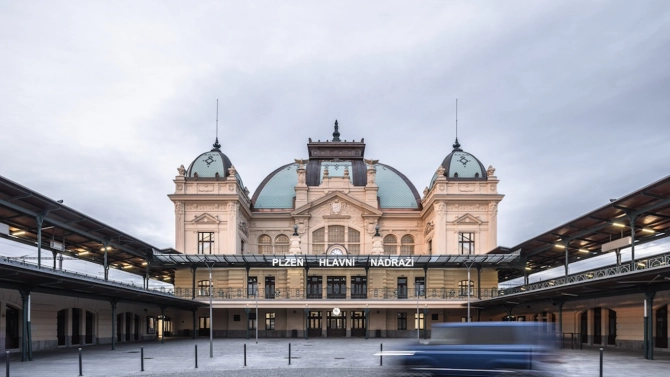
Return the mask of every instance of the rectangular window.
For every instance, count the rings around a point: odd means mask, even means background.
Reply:
[[[322,299],[322,276],[309,276],[307,284],[307,299]]]
[[[251,330],[255,330],[257,324],[256,313],[254,312],[248,314],[249,321],[248,322],[248,329]]]
[[[459,282],[459,295],[462,296],[473,296],[474,292],[474,282],[470,280],[471,281],[465,280],[463,280]]]
[[[408,295],[407,288],[407,278],[405,277],[400,277],[398,278],[397,279],[397,289],[396,294],[398,299],[407,299],[407,293]]]
[[[276,294],[275,287],[275,278],[273,277],[265,277],[265,298],[268,299],[274,299]]]
[[[197,288],[197,295],[200,296],[209,296],[211,291],[210,288],[210,281],[208,280],[200,280],[202,281],[198,281]]]
[[[214,247],[214,232],[198,232],[198,254],[212,254]]]
[[[146,318],[147,322],[147,334],[153,334],[155,333],[156,325],[156,321],[155,317],[151,316],[149,316]]]
[[[459,243],[459,254],[464,255],[475,254],[475,238],[474,240],[475,233],[469,232],[459,232],[458,245]]]
[[[346,277],[340,276],[327,276],[327,298],[332,299],[346,299]]]
[[[265,314],[265,324],[266,330],[275,330],[275,319],[276,315],[274,312],[270,312]]]
[[[209,329],[210,327],[210,321],[209,317],[199,317],[199,328],[202,329]]]
[[[367,299],[367,277],[363,276],[358,276],[356,277],[351,277],[351,299]]]
[[[405,312],[398,312],[397,315],[397,322],[398,330],[407,330],[407,313]]]
[[[425,326],[424,313],[422,312],[418,313],[416,313],[414,314],[415,318],[415,329],[424,330]]]
[[[425,278],[423,277],[415,277],[415,297],[421,297],[425,296]]]
[[[255,297],[255,296],[258,292],[258,282],[257,277],[253,276],[249,276],[248,278],[247,289],[247,296],[250,297]]]

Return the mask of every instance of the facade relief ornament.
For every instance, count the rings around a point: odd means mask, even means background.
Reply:
[[[183,191],[184,187],[184,185],[182,184],[178,184],[177,187],[176,186],[178,192],[179,192]]]
[[[436,202],[435,207],[436,212],[441,213],[445,213],[447,209],[447,207],[445,203],[443,202]]]
[[[175,213],[178,219],[181,220],[183,212],[184,207],[182,202],[181,201],[177,201],[176,203],[175,201]]]
[[[232,215],[236,214],[238,209],[239,205],[240,204],[232,202],[227,204],[227,209],[230,213]]]
[[[238,228],[242,233],[248,237],[249,235],[249,230],[246,222],[244,221],[240,221],[238,224]]]
[[[232,178],[236,178],[236,170],[234,166],[232,164],[231,167],[228,169],[229,175]]]
[[[460,184],[458,187],[460,192],[470,192],[474,191],[475,187],[473,184]]]
[[[346,206],[346,203],[342,203],[337,199],[331,203],[331,214],[335,214],[336,215],[341,213],[343,208]]]
[[[198,185],[198,191],[201,192],[210,192],[214,191],[214,185],[212,184],[202,184]]]
[[[431,233],[434,229],[434,223],[435,222],[431,221],[427,223],[424,229],[424,236],[425,236]]]
[[[423,191],[424,198],[425,197],[428,195],[429,191],[428,187],[425,187]]]
[[[438,177],[439,178],[443,176],[444,176],[445,170],[445,168],[441,165],[440,165],[437,170],[436,173]]]

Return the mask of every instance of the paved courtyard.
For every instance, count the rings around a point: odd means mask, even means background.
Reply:
[[[253,339],[214,339],[213,358],[209,357],[209,339],[169,339],[164,342],[128,343],[119,344],[113,352],[110,345],[83,347],[82,352],[83,376],[195,376],[199,377],[214,376],[311,376],[387,376],[393,373],[392,357],[384,357],[381,367],[379,355],[381,342],[385,350],[399,349],[405,343],[412,340],[392,339],[329,339],[260,339],[257,345]],[[11,353],[10,377],[23,377],[79,376],[78,348],[68,348],[50,351],[35,352],[31,362],[20,362],[20,353]],[[656,352],[655,360],[642,359],[642,351],[629,351],[607,348],[604,355],[604,377],[626,377],[642,375],[663,376],[670,370],[670,353]],[[562,350],[555,363],[557,376],[599,376],[599,351],[596,347],[582,350]],[[140,346],[144,349],[144,372],[141,372]],[[195,344],[198,349],[198,368],[195,370]],[[247,367],[244,366],[244,344],[247,348]],[[288,355],[289,341],[291,345],[291,365],[288,365]],[[5,358],[3,354],[0,375],[5,367]]]

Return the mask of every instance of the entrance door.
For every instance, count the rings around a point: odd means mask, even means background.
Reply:
[[[616,311],[609,309],[608,333],[608,340],[607,344],[610,345],[615,345],[616,343]]]
[[[5,345],[5,349],[12,349],[19,348],[19,310],[8,306],[6,308],[6,324]]]
[[[338,316],[333,315],[331,311],[327,311],[327,337],[346,337],[346,311],[342,311]]]
[[[357,276],[355,277],[351,277],[351,299],[367,299],[367,277],[363,276]]]
[[[72,337],[71,344],[76,345],[81,344],[80,334],[81,318],[81,309],[77,308],[72,308]]]
[[[351,337],[365,337],[366,327],[366,321],[365,312],[361,311],[351,311]]]
[[[667,305],[666,305],[656,310],[656,324],[655,343],[655,347],[660,348],[668,348],[668,323],[667,321],[668,309]]]
[[[580,325],[581,339],[581,343],[585,343],[584,344],[588,343],[588,327],[587,323],[588,315],[588,311],[584,311],[580,316]]]
[[[309,320],[308,325],[308,337],[322,337],[322,311],[310,311],[308,319]]]
[[[93,313],[89,311],[86,311],[85,334],[85,343],[88,344],[92,344],[93,342]]]
[[[602,343],[602,312],[601,308],[594,308],[594,326],[593,331],[594,335],[593,342],[594,345],[601,345]]]
[[[57,312],[57,342],[58,346],[66,346],[66,325],[67,311],[68,310],[64,309]]]

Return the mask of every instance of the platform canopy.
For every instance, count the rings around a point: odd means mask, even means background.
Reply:
[[[0,176],[0,223],[8,225],[9,229],[4,232],[0,231],[0,237],[35,247],[38,243],[38,234],[42,233],[40,243],[42,254],[41,266],[51,266],[53,257],[52,252],[102,265],[107,250],[107,262],[109,267],[144,276],[153,250],[157,248],[109,225],[64,205],[62,200],[54,200],[4,177]],[[173,270],[151,265],[150,277],[167,278],[173,274]]]
[[[603,249],[603,245],[620,239],[625,242],[628,236],[636,245],[665,237],[670,234],[670,175],[662,179],[618,199],[612,199],[608,204],[510,248],[499,247],[491,251],[490,254],[518,253],[525,265],[520,268],[500,268],[499,273],[499,281],[504,282],[508,280],[524,276],[524,272],[533,273],[565,265],[567,256],[567,264],[615,251]]]

